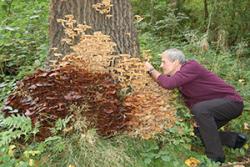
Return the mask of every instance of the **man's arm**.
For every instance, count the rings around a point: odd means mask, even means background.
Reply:
[[[186,83],[191,82],[197,77],[198,77],[200,72],[200,68],[198,64],[190,64],[185,66],[185,68],[181,69],[182,70],[176,72],[173,76],[167,76],[160,73],[156,70],[153,67],[150,63],[146,62],[145,66],[150,74],[158,83],[158,84],[164,88],[169,89],[173,89],[178,87]]]
[[[160,72],[155,69],[152,69],[149,71],[148,72],[152,78],[156,81],[157,81],[158,77],[162,74]]]

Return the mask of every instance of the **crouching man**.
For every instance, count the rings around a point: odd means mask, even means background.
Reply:
[[[219,77],[205,68],[197,62],[193,60],[186,61],[183,52],[177,49],[168,49],[161,54],[161,67],[163,71],[163,75],[159,72],[148,62],[145,63],[148,72],[157,83],[164,88],[169,89],[177,88],[183,96],[185,103],[190,110],[198,126],[194,130],[195,134],[200,137],[205,147],[205,152],[208,158],[214,161],[223,163],[225,161],[225,157],[222,146],[223,145],[233,148],[241,148],[246,142],[246,136],[235,132],[224,132],[217,130],[232,120],[242,114],[243,108],[243,100],[237,91],[231,86],[224,81]]]

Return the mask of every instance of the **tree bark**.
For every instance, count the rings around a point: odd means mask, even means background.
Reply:
[[[150,15],[151,13],[150,19],[150,23],[153,24],[155,19],[154,18],[154,12],[155,0],[150,0]]]
[[[203,1],[204,5],[204,25],[206,25],[208,20],[209,13],[208,12],[208,5],[207,0],[205,0]]]
[[[139,56],[139,46],[137,38],[137,34],[135,28],[133,24],[133,16],[131,6],[129,0],[111,0],[112,5],[110,13],[111,17],[110,18],[105,15],[100,13],[93,8],[93,5],[102,2],[101,0],[51,0],[50,9],[49,28],[50,48],[57,48],[60,53],[64,55],[70,52],[66,45],[64,45],[60,42],[63,37],[63,28],[61,24],[57,22],[57,19],[64,19],[64,15],[73,15],[76,22],[82,24],[87,24],[93,28],[87,33],[92,33],[95,31],[100,31],[106,35],[110,35],[112,39],[117,45],[115,49],[118,54],[129,54],[133,56]],[[51,50],[48,56],[48,60],[54,60],[53,55]]]
[[[175,12],[174,12],[177,17],[178,13],[183,12],[183,7],[185,0],[170,0],[171,7],[172,6],[175,10]]]

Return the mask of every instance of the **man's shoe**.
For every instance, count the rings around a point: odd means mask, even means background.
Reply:
[[[235,144],[234,149],[238,148],[242,148],[245,143],[246,143],[247,139],[247,137],[246,136],[242,134],[238,134]]]
[[[224,163],[225,161],[225,157],[218,157],[216,158],[210,158],[211,160],[217,163]]]

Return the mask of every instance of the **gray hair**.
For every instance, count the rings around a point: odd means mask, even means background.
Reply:
[[[179,64],[184,64],[186,61],[184,53],[180,50],[175,48],[171,49],[169,49],[164,51],[162,55],[166,55],[168,59],[172,62],[175,62],[173,61],[177,60],[181,63]]]

